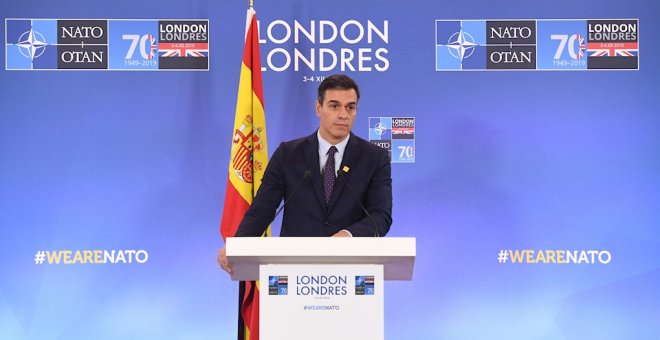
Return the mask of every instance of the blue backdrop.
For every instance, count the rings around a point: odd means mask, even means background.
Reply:
[[[416,121],[416,163],[393,164],[394,222],[389,236],[416,236],[418,251],[413,282],[389,282],[386,286],[386,339],[660,339],[660,121],[657,90],[659,47],[653,43],[660,31],[658,2],[642,0],[620,2],[528,1],[310,1],[258,1],[255,5],[261,24],[263,77],[269,148],[271,154],[281,141],[309,134],[319,125],[312,106],[318,81],[303,81],[305,76],[324,76],[342,71],[339,65],[327,71],[292,65],[280,72],[285,52],[273,52],[270,65],[266,56],[278,47],[294,56],[294,48],[307,57],[325,47],[331,50],[369,48],[368,71],[345,71],[359,82],[362,94],[354,132],[368,138],[368,117],[414,117]],[[0,71],[0,339],[229,339],[235,337],[237,286],[215,263],[215,253],[223,245],[219,233],[244,35],[246,3],[242,1],[129,1],[97,2],[70,0],[52,2],[27,0],[0,4],[2,18],[161,19],[210,19],[210,70],[191,72],[63,71]],[[528,71],[436,72],[435,19],[544,19],[639,18],[640,66],[638,71]],[[339,40],[327,44],[303,38],[296,44],[293,38],[279,44],[267,37],[266,26],[278,20],[307,24],[327,19],[338,26],[350,20],[382,26],[388,21],[387,41],[377,36],[354,44]],[[145,264],[65,265],[34,264],[38,250],[143,249],[150,255]],[[608,264],[525,264],[497,263],[500,250],[607,250],[612,256]],[[273,38],[285,37],[284,25],[273,25]],[[378,48],[386,49],[387,69],[375,55]]]

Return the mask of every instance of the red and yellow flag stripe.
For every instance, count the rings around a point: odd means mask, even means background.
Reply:
[[[255,9],[250,8],[247,13],[245,46],[241,68],[232,141],[231,154],[228,179],[221,225],[221,234],[224,239],[234,236],[245,213],[248,209],[259,188],[268,160],[265,113],[264,106],[258,32]],[[259,289],[258,282],[241,282],[239,301],[239,339],[259,340]],[[270,237],[270,227],[265,234]]]

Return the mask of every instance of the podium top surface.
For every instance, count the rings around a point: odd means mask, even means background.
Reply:
[[[386,280],[411,280],[416,252],[416,239],[396,237],[370,238],[295,237],[242,237],[240,238],[227,238],[227,257],[234,270],[231,280],[258,280],[259,274],[259,265],[264,264],[384,264],[384,275]]]

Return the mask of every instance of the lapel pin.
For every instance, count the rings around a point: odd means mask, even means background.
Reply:
[[[350,169],[348,166],[344,166],[342,169],[342,170],[344,173],[348,173]]]

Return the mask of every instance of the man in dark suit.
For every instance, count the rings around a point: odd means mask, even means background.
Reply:
[[[364,236],[384,236],[388,231],[392,221],[391,215],[392,205],[391,166],[387,151],[374,145],[355,135],[351,132],[357,112],[359,93],[358,85],[349,77],[344,75],[334,75],[326,78],[319,86],[316,107],[316,113],[320,121],[319,129],[310,136],[283,143],[276,149],[265,171],[261,186],[252,204],[238,227],[236,237],[262,235],[272,220],[282,199],[286,202],[280,236],[326,236],[341,237]],[[231,267],[226,259],[224,247],[218,253],[218,263],[231,274]],[[364,212],[358,201],[362,203],[368,214]]]

